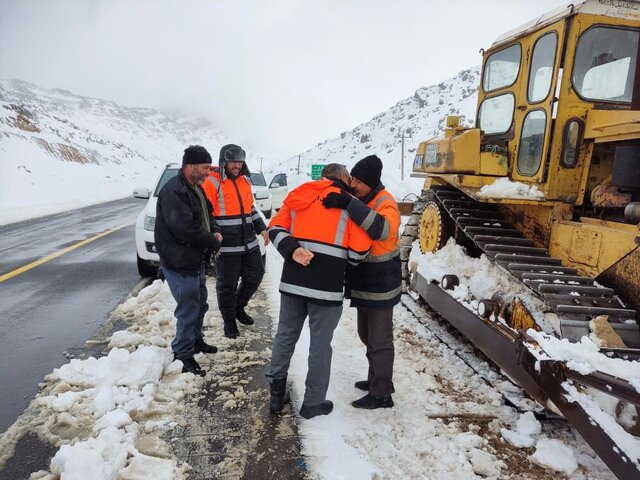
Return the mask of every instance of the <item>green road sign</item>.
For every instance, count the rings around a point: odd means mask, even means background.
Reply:
[[[325,166],[324,164],[312,164],[311,167],[311,176],[312,180],[317,180],[321,179],[321,175],[322,171]]]

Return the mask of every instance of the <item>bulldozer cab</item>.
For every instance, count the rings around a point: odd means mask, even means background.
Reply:
[[[591,201],[591,194],[600,186],[611,187],[595,201],[600,206],[622,206],[632,200],[628,190],[640,191],[640,147],[634,141],[640,139],[640,84],[637,61],[640,30],[640,2],[617,2],[615,7],[596,1],[589,0],[544,14],[531,22],[502,35],[484,52],[475,128],[462,128],[452,121],[443,138],[432,139],[420,145],[414,164],[414,176],[430,176],[458,187],[473,196],[481,188],[503,177],[537,187],[545,195],[536,201],[560,201],[576,206]]]

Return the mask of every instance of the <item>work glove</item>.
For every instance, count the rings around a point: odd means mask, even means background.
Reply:
[[[347,193],[343,193],[331,192],[324,198],[322,202],[325,208],[337,208],[346,210],[353,197]]]

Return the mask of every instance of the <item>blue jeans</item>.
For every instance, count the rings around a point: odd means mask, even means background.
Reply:
[[[194,356],[194,346],[197,341],[202,341],[204,337],[202,330],[204,316],[208,309],[206,279],[203,268],[199,275],[185,275],[171,270],[162,265],[163,272],[173,297],[177,303],[174,313],[177,320],[176,327],[176,335],[171,344],[172,349],[177,359],[184,360]]]

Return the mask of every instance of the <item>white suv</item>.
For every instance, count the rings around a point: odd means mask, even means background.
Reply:
[[[148,199],[145,206],[136,219],[135,232],[135,236],[137,255],[137,263],[139,274],[143,277],[150,277],[155,278],[158,272],[158,268],[160,264],[158,255],[155,247],[154,230],[156,215],[156,207],[158,194],[167,181],[177,175],[180,169],[180,165],[175,163],[169,163],[158,178],[152,191],[145,188],[136,188],[133,193],[134,198]],[[260,250],[264,261],[265,259],[266,250],[262,236],[258,235]],[[269,224],[262,213],[262,206],[257,209],[265,224]],[[269,207],[269,215],[271,212],[271,207]],[[253,195],[256,196],[255,190]]]

